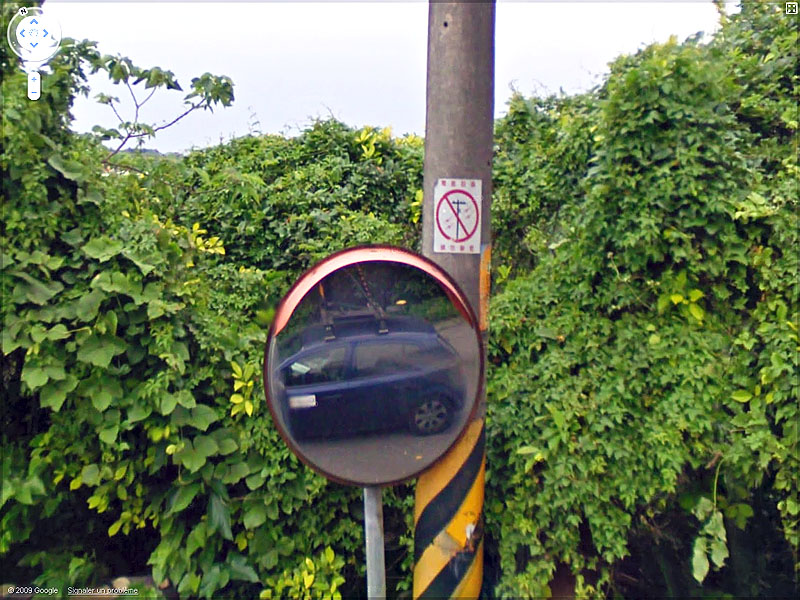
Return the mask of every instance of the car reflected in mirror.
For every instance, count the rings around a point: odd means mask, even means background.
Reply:
[[[428,322],[418,318],[392,317],[383,320],[387,331],[380,333],[377,319],[367,316],[335,319],[332,323],[337,333],[333,339],[325,339],[325,327],[313,326],[304,333],[304,344],[300,351],[281,362],[277,368],[284,393],[279,402],[287,407],[289,428],[296,438],[331,437],[406,429],[417,435],[438,434],[448,428],[463,407],[466,384],[463,367],[456,351]]]
[[[436,265],[412,253],[390,247],[369,247],[350,250],[331,256],[300,279],[279,306],[268,340],[265,364],[265,387],[271,412],[281,434],[302,460],[333,480],[361,485],[387,484],[407,479],[428,467],[452,445],[464,429],[474,409],[480,385],[480,343],[474,316],[457,287]]]

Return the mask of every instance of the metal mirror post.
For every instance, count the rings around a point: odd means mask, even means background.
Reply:
[[[378,486],[363,487],[364,507],[366,558],[367,566],[367,586],[368,598],[386,598],[383,519],[382,498],[382,488]]]

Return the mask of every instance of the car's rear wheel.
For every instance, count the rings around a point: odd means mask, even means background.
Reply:
[[[438,433],[444,430],[449,424],[451,416],[450,406],[446,399],[441,395],[437,395],[419,400],[416,404],[411,414],[410,425],[413,432],[419,435],[426,435]]]

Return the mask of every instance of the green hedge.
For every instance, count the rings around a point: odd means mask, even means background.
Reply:
[[[542,596],[557,562],[568,564],[586,595],[778,594],[791,592],[797,561],[798,242],[797,233],[797,23],[769,4],[747,3],[710,43],[660,44],[616,61],[604,86],[580,96],[542,99],[511,98],[508,116],[497,122],[493,223],[495,246],[489,379],[486,596]],[[47,75],[48,93],[34,105],[24,99],[24,75],[5,49],[0,55],[4,117],[0,162],[3,178],[2,273],[2,498],[0,502],[0,551],[8,579],[61,588],[149,570],[156,583],[168,578],[182,597],[353,597],[364,593],[360,490],[331,485],[299,464],[279,439],[264,406],[260,372],[266,330],[275,304],[301,271],[332,251],[363,241],[417,247],[420,235],[422,140],[372,128],[353,129],[333,120],[314,123],[298,137],[251,136],[179,157],[110,152],[99,142],[114,131],[79,136],[69,131],[71,102],[86,90],[85,71],[106,70],[112,79],[177,90],[171,73],[96,54],[91,44],[67,42]],[[391,593],[407,595],[410,582],[413,488],[401,485],[386,494],[387,551]],[[207,74],[194,81],[187,102],[231,103],[230,82]]]

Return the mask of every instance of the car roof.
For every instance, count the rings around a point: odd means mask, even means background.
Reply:
[[[324,324],[314,325],[305,329],[301,334],[302,344],[304,348],[315,345],[321,342],[339,340],[339,341],[350,340],[358,337],[382,335],[392,338],[399,334],[417,334],[436,335],[436,330],[429,322],[415,317],[395,316],[386,316],[382,321],[372,316],[358,316],[334,318],[331,325],[334,338],[330,337],[331,333]],[[381,332],[384,327],[385,331]]]

